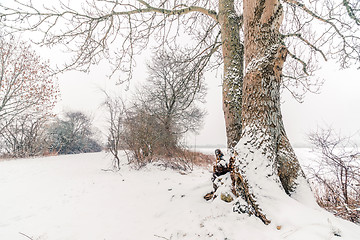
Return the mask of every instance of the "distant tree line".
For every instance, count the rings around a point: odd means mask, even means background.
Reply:
[[[107,144],[106,148],[114,155],[114,167],[119,169],[120,163],[118,150],[126,150],[129,161],[140,167],[152,161],[163,161],[164,165],[180,169],[186,169],[193,168],[189,160],[192,153],[185,150],[182,141],[186,132],[196,132],[201,128],[205,112],[199,107],[199,103],[203,102],[206,90],[204,85],[202,72],[186,50],[179,50],[165,49],[155,54],[152,60],[148,65],[148,76],[145,83],[134,95],[134,100],[125,102],[118,96],[112,97],[108,94],[104,104],[109,114],[109,127]],[[52,112],[59,94],[57,82],[48,63],[42,61],[38,55],[26,43],[4,34],[1,39],[0,58],[1,62],[0,95],[0,152],[2,156],[17,158],[55,154],[73,154],[97,151],[101,151],[102,147],[94,138],[91,119],[82,112],[65,112],[62,117],[56,117]]]
[[[0,134],[1,155],[6,157],[19,158],[36,156],[64,154],[72,154],[101,151],[102,147],[98,141],[93,138],[94,134],[90,118],[81,112],[66,112],[64,117],[45,116],[40,114],[39,116],[25,114],[21,114],[3,128]]]

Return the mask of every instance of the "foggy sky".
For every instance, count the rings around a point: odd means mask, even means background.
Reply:
[[[360,139],[359,129],[360,131],[360,81],[359,70],[354,69],[338,70],[336,66],[332,64],[324,65],[317,75],[326,80],[319,94],[308,93],[305,98],[303,103],[297,102],[288,92],[284,91],[282,95],[282,112],[286,131],[293,146],[297,147],[308,146],[307,134],[313,131],[320,127],[331,127],[345,136],[353,134],[356,139]],[[108,79],[106,76],[106,66],[101,65],[93,67],[89,74],[73,71],[63,74],[59,76],[59,83],[62,97],[56,108],[57,113],[63,110],[82,110],[93,116],[95,125],[105,134],[106,123],[103,110],[100,106],[105,96],[101,93],[100,88],[116,94],[128,98],[136,87],[146,79],[146,69],[144,64],[139,63],[134,76],[129,85],[130,91],[123,91],[126,86],[122,85],[118,86],[115,79]],[[186,141],[188,145],[205,145],[220,146],[226,144],[225,127],[222,109],[221,78],[221,71],[217,72],[210,72],[205,74],[205,80],[207,84],[208,90],[204,107],[208,113],[206,117],[204,126],[198,135],[188,134]],[[145,56],[149,61],[151,56]]]

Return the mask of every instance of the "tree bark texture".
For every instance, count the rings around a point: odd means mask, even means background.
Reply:
[[[244,8],[245,50],[245,56],[246,72],[244,80],[243,93],[242,118],[244,135],[256,137],[260,137],[260,139],[252,139],[254,142],[254,147],[270,154],[273,167],[273,172],[278,174],[283,187],[287,194],[291,194],[296,188],[297,183],[296,178],[304,176],[299,163],[286,135],[282,119],[280,107],[280,85],[283,65],[285,61],[287,53],[287,49],[282,43],[279,31],[283,15],[283,8],[278,0],[260,0],[256,1],[244,0]]]
[[[232,148],[237,144],[240,139],[241,133],[241,113],[242,95],[243,73],[243,61],[244,47],[240,40],[240,20],[234,8],[234,0],[219,0],[219,9],[218,20],[221,26],[222,48],[224,64],[223,95],[223,108],[225,120],[227,139],[227,144],[228,148]]]
[[[278,0],[244,0],[243,8],[244,16],[244,53],[246,70],[243,80],[241,118],[242,129],[241,138],[235,149],[233,157],[235,158],[234,169],[231,174],[232,186],[232,192],[238,199],[234,207],[234,211],[257,216],[267,225],[270,221],[261,208],[260,204],[265,199],[260,196],[268,196],[276,192],[280,195],[285,192],[289,195],[294,194],[301,183],[301,189],[309,189],[302,170],[285,132],[280,109],[280,88],[282,68],[287,56],[287,49],[282,43],[279,31],[283,15],[283,8]]]

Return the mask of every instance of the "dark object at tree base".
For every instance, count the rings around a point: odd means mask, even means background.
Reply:
[[[233,207],[233,211],[242,214],[254,215],[259,218],[264,224],[268,225],[271,221],[267,219],[265,215],[261,211],[261,210],[255,200],[253,194],[251,194],[248,188],[248,184],[241,174],[235,171],[234,166],[235,158],[230,156],[229,161],[224,160],[224,155],[219,148],[215,150],[216,160],[215,164],[213,167],[213,174],[212,178],[213,186],[214,190],[204,196],[204,198],[208,201],[217,197],[216,191],[223,183],[223,178],[227,178],[223,175],[230,173],[231,183],[231,188],[228,193],[221,193],[221,200],[228,203],[234,201],[234,198],[240,197],[244,199],[247,204],[242,204],[238,201],[236,201]]]
[[[232,171],[234,162],[233,158],[230,158],[229,164],[224,158],[223,159],[224,155],[219,148],[215,150],[216,161],[213,167],[213,174],[212,179],[211,179],[213,183],[214,191],[213,191],[209,193],[204,196],[204,199],[209,200],[214,199],[217,197],[215,193],[219,186],[218,185],[220,181],[216,181],[219,177],[224,175]]]

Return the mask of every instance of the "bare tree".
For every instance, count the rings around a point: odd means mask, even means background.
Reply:
[[[243,83],[242,122],[242,136],[237,146],[238,154],[234,156],[237,168],[232,176],[235,192],[239,194],[244,202],[239,201],[237,208],[240,212],[245,208],[250,213],[260,218],[266,225],[270,220],[264,215],[256,200],[260,193],[265,191],[256,183],[267,182],[273,185],[273,189],[280,189],[289,195],[297,198],[297,189],[310,190],[306,183],[305,177],[285,132],[280,109],[280,85],[282,81],[283,67],[287,56],[297,59],[296,55],[291,52],[291,47],[284,42],[284,34],[279,31],[284,16],[292,16],[283,6],[280,1],[268,1],[244,1],[243,9],[244,25],[244,57],[246,70]],[[352,29],[341,26],[341,32],[337,21],[343,19],[329,20],[332,14],[324,9],[325,14],[319,13],[296,1],[283,1],[296,12],[300,12],[327,25],[326,28],[333,36],[332,40],[338,39],[335,46],[327,41],[321,36],[316,40],[324,45],[330,45],[338,50],[337,55],[344,64],[353,60],[355,62],[359,61],[359,37],[353,34]],[[313,52],[318,52],[316,47],[306,44]],[[335,7],[331,9],[337,13],[343,9]],[[257,178],[252,178],[253,172],[258,172]],[[306,63],[301,65],[306,72]],[[330,57],[332,52],[327,52]],[[346,38],[351,39],[349,43]],[[348,24],[352,25],[348,19]],[[263,165],[264,161],[268,164]]]
[[[139,91],[138,98],[141,102],[140,104],[152,115],[158,119],[162,123],[165,130],[166,145],[174,149],[178,144],[177,140],[183,136],[183,134],[189,131],[195,132],[201,127],[205,113],[206,112],[196,105],[204,101],[206,90],[201,73],[195,63],[188,59],[186,53],[182,53],[178,50],[177,52],[173,51],[161,51],[154,55],[151,63],[148,64],[149,76],[143,87]]]
[[[280,88],[283,83],[286,88],[292,85],[302,85],[307,91],[309,77],[316,68],[318,58],[328,59],[335,58],[342,67],[359,63],[359,5],[357,0],[350,0],[339,3],[331,0],[302,2],[295,0],[248,0],[242,1],[228,0],[212,1],[202,0],[184,1],[130,0],[118,1],[104,0],[87,2],[82,9],[62,4],[57,8],[40,9],[34,5],[16,1],[17,7],[2,5],[2,25],[13,29],[39,31],[44,34],[41,43],[50,45],[59,43],[69,47],[75,54],[72,62],[66,65],[64,69],[80,69],[87,70],[89,65],[105,57],[115,64],[114,70],[124,70],[130,77],[133,70],[133,56],[148,45],[149,36],[155,36],[161,45],[170,45],[179,41],[182,31],[193,36],[192,57],[199,62],[199,69],[209,66],[211,56],[219,54],[224,62],[223,105],[229,149],[236,145],[234,156],[236,168],[232,174],[235,194],[240,212],[244,209],[262,219],[266,225],[270,222],[257,203],[256,197],[261,198],[263,189],[261,185],[266,181],[275,188],[295,198],[298,189],[308,189],[303,172],[286,135],[280,109]],[[108,50],[111,42],[118,45],[118,52]],[[25,28],[15,24],[20,21],[32,23]],[[258,179],[251,178],[253,172],[259,172]],[[266,164],[256,165],[261,162]],[[221,49],[220,54],[216,51]]]
[[[14,118],[23,112],[27,112],[25,118],[31,115],[30,111],[37,112],[42,111],[46,113],[52,109],[57,99],[58,93],[58,87],[54,77],[50,77],[51,70],[47,62],[42,62],[39,56],[31,49],[29,45],[14,38],[1,36],[0,39],[0,121],[0,132],[6,125],[11,123]]]
[[[317,182],[318,196],[318,203],[335,214],[354,222],[360,222],[359,215],[358,206],[360,202],[360,152],[358,149],[356,144],[352,142],[350,138],[346,137],[342,137],[334,133],[333,129],[319,129],[318,131],[309,135],[309,138],[314,147],[315,151],[320,154],[320,158],[308,167],[311,178]]]
[[[161,157],[165,165],[180,169],[191,168],[188,164],[188,157],[180,142],[186,132],[191,131],[196,132],[201,126],[205,112],[195,104],[204,100],[205,89],[201,73],[195,63],[187,58],[184,53],[167,50],[158,53],[152,58],[152,62],[148,64],[149,76],[147,80],[137,93],[130,109],[123,111],[121,107],[117,110],[124,113],[120,120],[124,128],[122,137],[126,147],[134,153],[133,157],[139,167],[154,160],[159,161],[159,157]]]
[[[120,165],[119,150],[121,149],[127,151],[124,139],[124,126],[125,120],[127,116],[127,110],[124,101],[119,97],[114,98],[109,96],[109,94],[103,91],[106,96],[106,100],[103,104],[107,110],[108,115],[108,123],[107,144],[107,148],[114,157],[114,162],[113,166],[115,170],[120,170]]]

